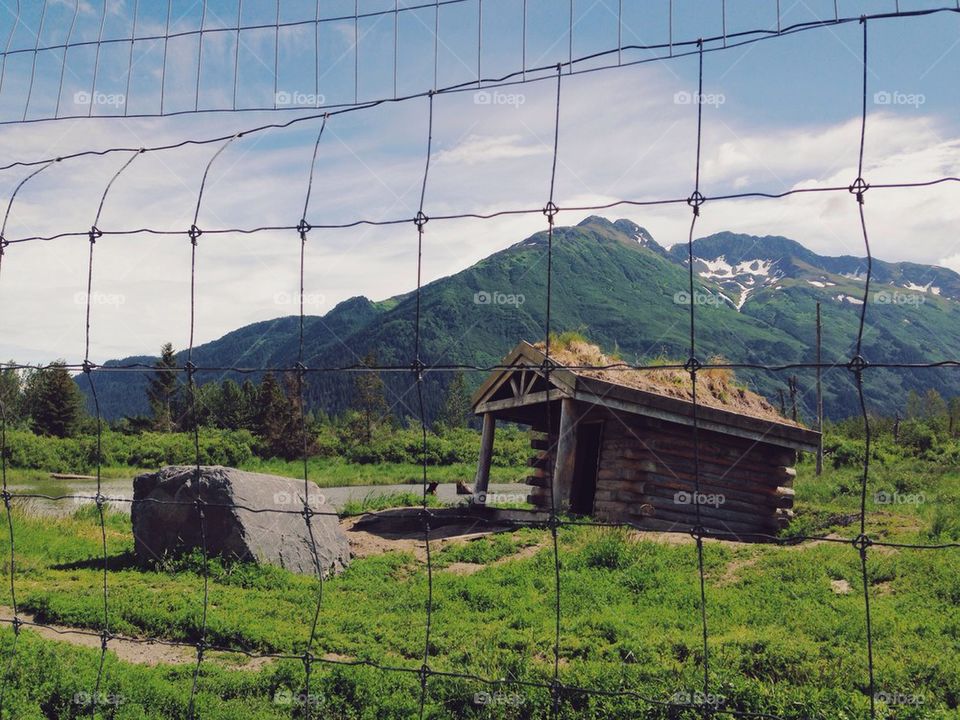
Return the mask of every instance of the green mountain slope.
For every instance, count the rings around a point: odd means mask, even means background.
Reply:
[[[865,260],[851,257],[829,258],[816,255],[790,239],[723,233],[695,241],[697,358],[719,356],[738,363],[773,365],[814,360],[815,304],[821,301],[824,321],[823,358],[839,366],[824,373],[826,411],[830,417],[845,417],[859,411],[852,374],[843,367],[852,355],[859,322]],[[551,328],[555,331],[580,329],[607,350],[618,350],[627,362],[644,362],[659,357],[685,359],[690,351],[687,246],[666,250],[633,222],[590,217],[575,227],[555,228],[553,246]],[[421,298],[421,359],[429,367],[460,363],[483,366],[494,364],[521,339],[538,340],[545,334],[547,257],[546,233],[538,233],[460,272],[424,286]],[[918,362],[960,355],[960,276],[947,269],[913,264],[875,261],[863,354],[869,361]],[[322,316],[305,319],[304,360],[310,369],[358,364],[368,350],[374,350],[381,365],[411,366],[414,358],[416,299],[413,292],[379,304],[353,297]],[[294,316],[247,326],[194,350],[195,364],[222,367],[293,367],[297,359],[300,321]],[[935,387],[948,396],[960,394],[960,374],[948,371],[892,371],[876,369],[866,373],[869,408],[891,414],[903,408],[907,391]],[[95,377],[102,410],[110,418],[146,411],[141,373],[101,373]],[[324,372],[310,375],[309,393],[312,404],[335,414],[348,405],[352,396],[352,373]],[[398,371],[383,374],[396,415],[414,415],[417,411],[412,372]],[[787,386],[787,373],[742,369],[737,376],[774,401]],[[425,400],[430,417],[439,408],[449,373],[427,370]],[[814,409],[813,372],[797,370],[801,411],[809,420]],[[244,375],[220,372],[198,375],[199,382]],[[484,375],[474,371],[468,380],[478,384]],[[151,362],[145,357],[118,362]]]

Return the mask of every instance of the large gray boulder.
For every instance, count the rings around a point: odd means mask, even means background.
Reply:
[[[133,479],[134,495],[131,511],[136,557],[145,564],[162,557],[202,547],[199,513],[196,503],[199,488],[204,505],[204,528],[208,555],[279,566],[296,573],[316,575],[313,546],[323,575],[337,574],[346,567],[350,558],[349,543],[332,508],[324,504],[321,490],[310,487],[309,506],[314,513],[310,518],[311,537],[303,512],[304,482],[271,475],[247,472],[220,466],[201,466],[198,484],[195,466],[168,466],[154,473],[143,474]]]

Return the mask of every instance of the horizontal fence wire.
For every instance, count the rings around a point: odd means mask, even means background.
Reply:
[[[555,62],[528,67],[528,2],[523,2],[521,46],[522,69],[498,76],[482,76],[483,30],[482,0],[444,0],[396,5],[393,9],[374,10],[321,18],[319,1],[314,18],[282,21],[277,0],[275,22],[242,23],[242,1],[238,6],[237,22],[229,26],[203,27],[207,16],[207,3],[203,1],[199,28],[176,31],[170,29],[173,0],[166,0],[166,31],[136,34],[136,16],[131,32],[118,37],[103,37],[107,8],[104,1],[97,40],[71,40],[81,1],[77,0],[67,38],[61,43],[40,43],[47,8],[57,0],[43,0],[34,45],[10,49],[18,28],[30,31],[23,19],[19,2],[0,59],[0,89],[2,93],[8,59],[26,55],[32,59],[27,95],[22,113],[0,125],[95,117],[149,118],[203,113],[288,112],[308,108],[334,110],[350,109],[359,105],[393,102],[434,94],[497,88],[551,78]],[[674,37],[675,0],[665,0],[669,15],[668,37],[662,42],[623,44],[624,23],[622,1],[617,10],[617,46],[574,57],[573,50],[578,23],[574,18],[574,0],[556,1],[567,6],[567,58],[559,63],[565,74],[575,75],[734,48],[807,31],[859,23],[864,16],[873,19],[915,17],[946,13],[960,13],[960,3],[946,2],[937,7],[842,16],[835,4],[833,15],[785,24],[780,2],[776,2],[776,27],[762,25],[728,33],[726,1],[721,2],[722,32],[716,36]],[[476,77],[442,87],[438,86],[441,14],[444,7],[475,5],[478,27]],[[433,11],[433,86],[420,92],[398,95],[400,20],[404,16]],[[361,102],[359,23],[368,20],[382,21],[392,15],[393,30],[393,93]],[[274,30],[274,50],[269,74],[274,80],[273,102],[245,105],[237,103],[237,89],[241,66],[239,52],[245,33]],[[295,103],[279,95],[281,30],[294,31],[312,28],[314,39],[312,102]],[[344,81],[353,85],[353,101],[329,103],[320,91],[320,80],[333,70],[322,65],[319,37],[322,26],[353,24],[353,75]],[[203,66],[203,38],[230,35],[234,44],[233,70],[234,86],[231,103],[216,107],[201,107],[199,99]],[[160,83],[159,108],[157,112],[129,112],[132,69],[136,66],[132,54],[137,44],[163,43]],[[195,39],[197,56],[191,107],[173,111],[164,105],[170,42]],[[125,72],[115,72],[124,83],[123,112],[95,114],[92,99],[100,92],[97,85],[103,47],[130,46]],[[95,54],[92,83],[81,92],[87,100],[87,111],[74,113],[61,112],[64,79],[67,74],[69,52],[92,48]],[[56,107],[53,114],[29,114],[40,54],[60,53]],[[642,55],[635,59],[624,59],[624,53]],[[425,29],[429,21],[418,18]]]
[[[846,187],[796,189],[782,193],[749,192],[710,197],[701,187],[702,106],[697,103],[696,148],[692,191],[690,197],[652,201],[618,201],[604,206],[559,208],[555,201],[555,183],[561,133],[560,112],[562,78],[577,71],[571,48],[569,61],[551,66],[556,87],[552,165],[546,204],[542,208],[429,217],[426,204],[432,145],[435,100],[445,89],[416,96],[427,100],[426,154],[417,216],[388,221],[360,220],[344,225],[311,224],[307,220],[317,159],[322,156],[324,127],[335,113],[325,113],[212,139],[187,141],[157,148],[115,148],[32,162],[14,162],[2,168],[33,167],[12,192],[0,232],[0,268],[9,245],[74,236],[88,239],[84,358],[80,363],[55,365],[2,363],[0,369],[45,371],[58,366],[84,374],[96,410],[96,494],[73,493],[56,495],[13,491],[8,481],[7,409],[0,401],[0,470],[10,552],[7,560],[13,618],[0,618],[14,630],[0,682],[0,718],[4,717],[22,628],[41,628],[59,635],[99,637],[101,645],[90,717],[95,717],[110,642],[119,641],[193,649],[196,654],[187,713],[196,718],[204,661],[211,652],[237,653],[251,658],[286,659],[303,663],[307,698],[316,666],[366,667],[386,673],[406,674],[419,681],[419,717],[427,714],[431,678],[463,679],[493,689],[509,687],[542,690],[551,696],[551,716],[557,718],[566,702],[586,696],[632,699],[646,707],[690,710],[704,717],[780,718],[776,715],[696,703],[658,700],[631,689],[609,690],[563,683],[560,669],[562,658],[561,554],[558,532],[561,528],[590,527],[638,529],[634,523],[568,517],[561,512],[557,489],[552,483],[550,512],[493,518],[458,509],[440,512],[428,506],[427,422],[424,407],[424,378],[434,372],[507,370],[513,365],[453,363],[426,365],[422,358],[422,319],[421,315],[423,236],[430,221],[459,218],[489,219],[509,214],[542,213],[546,219],[545,361],[541,369],[550,389],[550,374],[562,370],[647,371],[678,370],[690,375],[695,489],[701,488],[700,438],[702,401],[698,396],[698,376],[709,369],[784,371],[844,367],[855,380],[866,445],[860,480],[860,501],[856,535],[743,533],[704,528],[696,502],[697,520],[691,525],[680,523],[666,532],[692,537],[696,547],[699,600],[697,607],[702,645],[702,693],[708,698],[716,680],[710,666],[711,630],[704,553],[705,541],[754,541],[782,547],[821,542],[850,546],[858,555],[863,583],[867,671],[863,684],[870,699],[870,718],[876,718],[874,643],[868,573],[870,548],[892,548],[925,551],[960,549],[960,543],[899,543],[870,537],[867,524],[867,491],[870,478],[872,429],[863,384],[864,374],[876,369],[960,369],[960,360],[944,359],[922,363],[898,363],[869,360],[862,355],[873,263],[865,211],[867,191],[928,187],[960,179],[951,176],[920,183],[869,184],[863,176],[866,147],[868,28],[875,20],[916,17],[958,8],[889,13],[783,27],[765,33],[776,36],[853,21],[861,23],[863,78],[857,177]],[[693,234],[705,203],[751,197],[777,199],[805,192],[848,192],[856,203],[867,263],[863,300],[851,358],[832,362],[768,364],[702,361],[698,359],[696,304],[689,303],[689,355],[682,364],[566,364],[551,355],[554,223],[561,211],[601,209],[624,205],[685,204],[692,210],[687,240],[688,292],[695,290]],[[398,665],[325,656],[314,651],[318,624],[323,617],[324,577],[311,525],[312,516],[363,517],[372,513],[338,513],[310,498],[317,490],[309,479],[305,390],[310,373],[409,372],[417,397],[423,495],[420,506],[410,511],[421,525],[426,553],[427,586],[424,601],[424,648],[420,664]],[[90,361],[90,308],[94,285],[94,247],[101,236],[135,233],[186,235],[190,242],[190,340],[184,364],[169,368],[170,373],[186,373],[195,457],[191,473],[198,492],[195,500],[138,499],[104,494],[101,481],[101,446],[104,424],[94,378],[101,373],[155,371],[145,363],[97,365]],[[554,583],[553,667],[550,681],[506,679],[430,667],[434,609],[431,529],[441,520],[460,519],[487,526],[539,529],[551,533]],[[313,230],[413,222],[417,233],[417,268],[413,341],[409,364],[352,364],[309,368],[304,353],[304,291],[309,235]],[[308,531],[316,584],[316,602],[308,622],[309,636],[302,653],[262,653],[209,642],[207,635],[211,577],[205,528],[208,511],[216,508],[303,516]],[[300,300],[297,362],[291,367],[206,366],[193,363],[197,268],[204,235],[270,230],[296,232],[300,239],[299,266]],[[220,503],[204,499],[197,410],[196,373],[213,371],[243,373],[294,372],[302,446],[303,506],[295,509],[253,507],[238,503]],[[125,637],[111,631],[105,511],[109,504],[154,504],[195,508],[202,548],[202,612],[198,638],[193,642],[162,637]],[[24,616],[17,601],[17,570],[13,504],[17,499],[96,504],[102,551],[102,615],[97,629],[62,628]],[[322,120],[313,149],[302,217],[296,225],[244,230],[202,230],[199,224],[207,172],[228,144],[254,132],[310,119]],[[220,144],[208,161],[199,184],[191,228],[185,231],[137,230],[113,231],[97,228],[112,185],[141,154],[180,146]],[[90,155],[108,155],[117,152],[130,153],[103,190],[91,229],[52,236],[5,239],[6,222],[18,191],[33,177],[60,161]],[[669,52],[675,58],[684,53],[698,55],[698,91],[704,91],[704,59],[716,38],[690,41],[670,39]],[[756,31],[719,38],[730,48]],[[450,0],[440,3],[402,8],[392,12],[464,2]],[[25,51],[7,49],[2,58]],[[165,40],[179,35],[175,33],[156,37]],[[280,21],[265,28],[286,27]]]

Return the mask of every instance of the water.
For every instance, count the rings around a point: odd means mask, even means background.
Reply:
[[[49,500],[42,498],[14,498],[11,503],[34,514],[53,515],[69,515],[82,505],[92,504],[97,489],[96,480],[60,480],[51,478],[22,483],[12,483],[8,486],[12,494],[43,495],[53,497],[73,496],[57,500]],[[348,500],[361,500],[367,496],[388,495],[402,493],[422,494],[422,484],[401,484],[400,485],[350,486],[311,489],[311,496],[315,493],[323,496],[326,503],[335,508],[341,508]],[[128,514],[133,495],[132,478],[106,479],[101,480],[101,493],[108,498],[120,498],[121,502],[113,502],[112,508]],[[490,484],[487,501],[491,504],[517,503],[525,501],[530,486],[519,483]],[[455,502],[466,497],[456,494],[455,483],[445,483],[438,486],[436,496],[442,502]]]

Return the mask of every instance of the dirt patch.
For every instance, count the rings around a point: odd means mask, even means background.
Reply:
[[[365,517],[356,517],[342,520],[340,526],[348,535],[352,557],[359,558],[379,555],[389,552],[406,552],[412,554],[419,562],[426,562],[426,547],[422,530],[404,530],[393,532],[379,530],[375,532],[354,527]],[[468,520],[458,523],[445,525],[430,531],[430,548],[432,553],[452,542],[461,542],[481,538],[506,529],[506,528]]]
[[[187,664],[196,662],[196,652],[192,647],[167,644],[143,639],[121,636],[114,636],[109,640],[107,649],[120,660],[127,663],[149,666],[165,664]],[[46,623],[42,625],[25,625],[24,630],[36,633],[42,638],[81,647],[101,649],[101,637],[94,630],[52,623]],[[271,662],[272,658],[252,658],[241,653],[231,653],[208,651],[206,658],[237,669],[256,670]],[[17,616],[26,623],[33,623],[37,620],[33,614],[20,611]],[[0,617],[13,619],[13,608],[0,605]]]
[[[835,594],[844,595],[851,593],[852,589],[848,581],[844,579],[831,580],[831,589]]]
[[[760,558],[756,556],[752,557],[737,558],[729,562],[724,569],[722,574],[715,583],[716,586],[726,586],[736,584],[741,578],[741,572],[745,569],[756,565]]]

